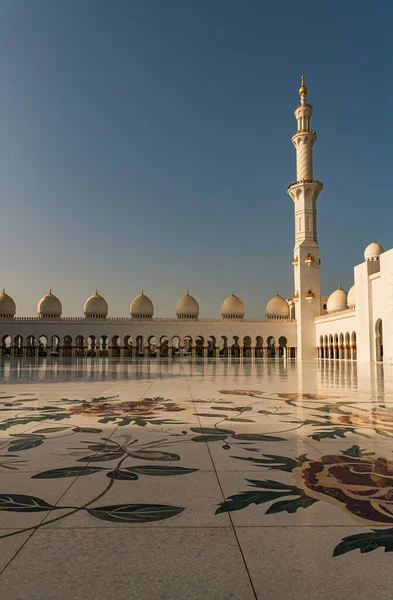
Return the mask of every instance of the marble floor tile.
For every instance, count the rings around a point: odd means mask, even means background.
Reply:
[[[351,449],[355,454],[359,452],[359,455],[366,453],[370,453],[382,458],[393,461],[393,443],[388,443],[385,441],[381,441],[380,438],[376,437],[369,439],[363,437],[360,441],[354,442],[352,438],[348,437],[343,440],[338,441],[333,445],[330,441],[326,442],[325,441],[321,442],[310,440],[306,443],[323,455],[342,455]]]
[[[215,468],[218,472],[223,471],[237,471],[241,472],[250,471],[258,471],[264,477],[269,477],[275,473],[269,470],[269,461],[274,459],[266,458],[266,455],[271,456],[298,457],[305,454],[309,457],[316,457],[320,455],[318,448],[298,439],[292,442],[259,441],[259,440],[248,441],[252,434],[245,434],[244,441],[228,436],[225,441],[208,442],[209,451],[211,455]],[[257,461],[265,461],[265,463]]]
[[[262,527],[237,527],[236,531],[258,599],[285,600],[330,600],[334,598],[378,600],[390,600],[392,596],[391,583],[391,555],[379,549],[368,554],[361,554],[358,549],[339,556],[333,556],[334,550],[344,537],[364,533],[361,529],[331,526],[314,528],[300,527],[291,528],[279,527],[270,528]]]
[[[36,479],[32,473],[7,472],[0,474],[1,489],[0,498],[0,529],[23,529],[36,526],[40,523],[56,504],[66,491],[75,478],[74,477],[61,479],[52,480],[48,486],[48,481],[43,479]]]
[[[140,469],[137,480],[113,481],[101,473],[78,478],[62,498],[58,506],[79,507],[87,506],[91,513],[84,509],[74,512],[69,509],[63,511],[57,510],[47,515],[46,522],[63,515],[64,518],[46,526],[55,528],[86,527],[144,527],[152,524],[156,527],[231,527],[230,520],[227,513],[216,515],[215,511],[218,504],[224,500],[215,472],[198,472],[165,476],[151,475],[144,464],[135,461],[132,465]],[[170,518],[163,517],[153,522],[126,521],[121,519],[117,522],[105,519],[107,511],[103,511],[102,507],[113,507],[146,504],[159,506],[169,507]],[[109,483],[114,484],[103,494]],[[163,468],[163,465],[153,465],[157,468]],[[173,466],[172,462],[169,468],[183,468]]]
[[[320,443],[332,445],[342,444],[343,440],[350,445],[358,445],[363,446],[368,443],[384,443],[388,446],[393,446],[393,428],[389,428],[389,435],[384,434],[381,430],[371,428],[360,428],[361,433],[345,430],[345,427],[335,428],[334,432],[332,427],[304,426],[297,432],[297,436],[304,441],[311,444],[315,447]]]
[[[107,432],[104,427],[99,434],[78,433],[70,434],[59,439],[55,437],[48,438],[52,434],[47,434],[48,439],[17,438],[17,441],[26,442],[25,449],[29,443],[43,442],[40,446],[22,450],[18,452],[8,452],[0,457],[0,474],[9,472],[10,466],[20,473],[40,473],[55,469],[70,467],[76,467],[81,468],[87,465],[89,459],[105,454],[106,440],[113,434],[112,427]],[[15,438],[8,438],[8,448],[12,450]],[[47,424],[49,429],[51,424]]]
[[[174,466],[179,466],[198,469],[200,471],[214,471],[214,467],[207,443],[192,441],[201,436],[183,425],[169,427],[145,429],[128,428],[125,432],[121,427],[111,436],[111,443],[128,444],[127,448],[131,458],[146,462],[152,461],[156,464],[168,464],[167,460]],[[191,428],[198,428],[198,423]]]
[[[220,511],[225,510],[225,505],[229,508],[232,521],[235,527],[242,526],[253,526],[274,527],[283,526],[290,527],[301,526],[308,527],[337,525],[360,526],[351,513],[338,503],[334,505],[326,500],[317,500],[305,493],[305,488],[301,485],[300,478],[295,477],[290,473],[262,469],[258,471],[239,471],[235,472],[223,471],[217,473],[226,502],[220,504]]]
[[[237,598],[244,600],[254,600],[255,596],[234,534],[232,529],[172,529],[152,528],[148,531],[120,529],[48,530],[37,532],[29,541],[0,577],[0,588],[7,591],[7,600],[40,600],[45,597],[54,600],[64,600],[70,598],[77,600],[123,600],[172,600],[176,599],[203,600],[231,600]]]
[[[21,533],[17,530],[4,529],[0,529],[0,574],[15,557],[19,551],[32,534],[32,531]],[[9,535],[15,532],[17,535]]]

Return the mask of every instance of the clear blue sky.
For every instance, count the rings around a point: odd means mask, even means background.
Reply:
[[[287,298],[293,294],[293,204],[285,189],[295,177],[295,152],[291,144],[301,71],[305,71],[318,139],[314,147],[314,175],[326,186],[318,199],[318,222],[323,293],[329,293],[340,281],[347,289],[353,282],[353,265],[361,262],[364,248],[373,236],[387,248],[393,247],[393,102],[393,3],[388,1],[279,2],[206,0],[3,0],[0,5],[0,119],[1,261],[0,284],[16,299],[18,315],[35,315],[37,300],[50,288],[62,299],[64,315],[81,315],[85,298],[97,288],[107,298],[111,316],[128,315],[130,300],[143,288],[154,302],[156,316],[173,316],[177,299],[188,289],[199,300],[202,316],[218,316],[222,301],[234,289],[246,304],[246,316],[263,316],[266,302],[277,290]]]

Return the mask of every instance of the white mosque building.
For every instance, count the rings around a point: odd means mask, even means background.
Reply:
[[[354,284],[348,293],[340,287],[328,296],[322,296],[320,290],[320,256],[317,238],[317,220],[316,201],[324,185],[313,177],[312,150],[317,134],[310,126],[312,106],[306,103],[307,90],[303,75],[299,103],[294,112],[298,128],[291,138],[296,150],[296,181],[289,185],[288,192],[294,202],[295,242],[292,262],[294,270],[294,293],[292,299],[285,299],[277,294],[266,305],[266,318],[246,319],[243,301],[233,293],[222,304],[221,319],[200,318],[198,301],[187,292],[176,304],[176,317],[155,318],[153,302],[143,292],[130,303],[130,317],[108,318],[108,303],[97,292],[85,301],[83,318],[62,317],[62,303],[51,291],[39,300],[36,317],[16,317],[16,303],[4,290],[0,297],[0,344],[2,357],[23,357],[53,356],[68,357],[168,357],[188,355],[195,357],[221,357],[293,359],[350,360],[393,363],[393,249],[386,251],[375,240],[366,248],[363,262],[354,268]]]

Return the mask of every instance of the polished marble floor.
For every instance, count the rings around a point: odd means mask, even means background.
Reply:
[[[393,367],[367,366],[345,361],[310,362],[297,365],[294,361],[201,360],[143,361],[39,359],[23,362],[0,362],[0,587],[8,600],[62,599],[160,600],[303,599],[392,600],[393,549]]]

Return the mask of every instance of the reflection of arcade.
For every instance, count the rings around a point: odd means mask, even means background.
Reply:
[[[378,362],[383,360],[383,341],[382,320],[378,318],[376,325],[376,333],[375,331],[376,337],[375,341],[376,345],[376,361],[379,361]]]
[[[357,390],[358,385],[358,379],[357,362],[348,360],[338,361],[327,361],[321,361],[319,372],[319,383],[322,388],[340,388]]]

